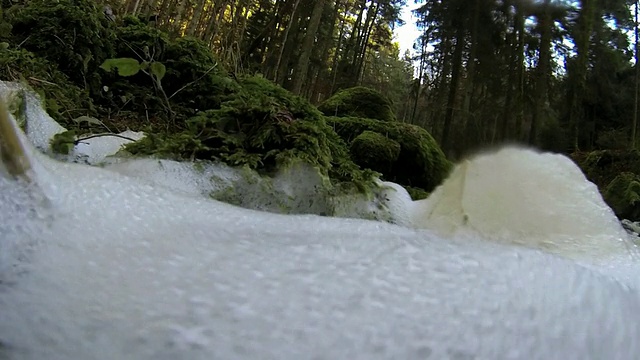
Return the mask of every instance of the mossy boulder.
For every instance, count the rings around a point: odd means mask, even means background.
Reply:
[[[382,173],[385,180],[396,182],[402,185],[420,188],[430,192],[446,178],[452,165],[446,158],[440,147],[429,133],[423,128],[409,124],[394,122],[384,122],[372,119],[349,117],[327,117],[327,122],[345,142],[350,143],[365,131],[375,132],[386,138],[394,141],[400,145],[400,151],[390,170]]]
[[[7,11],[12,27],[12,34],[11,43],[32,52],[38,56],[51,62],[74,83],[82,88],[96,92],[100,91],[101,81],[97,69],[104,60],[113,56],[114,29],[115,25],[106,19],[98,2],[91,0],[32,0],[12,7]]]
[[[381,173],[389,173],[393,165],[397,160],[400,153],[401,147],[399,143],[379,133],[367,130],[356,137],[351,143],[350,147],[352,158],[360,167],[368,168]]]
[[[318,109],[328,116],[347,117],[357,117],[375,119],[385,121],[395,121],[395,117],[390,100],[375,90],[365,87],[354,87],[341,90],[319,105]]]
[[[571,157],[583,171],[588,180],[597,185],[605,201],[614,211],[618,217],[636,221],[640,221],[640,205],[636,203],[639,192],[637,187],[638,181],[638,174],[640,174],[640,153],[636,150],[623,150],[600,150],[589,152],[572,153]]]
[[[623,172],[616,176],[605,189],[603,197],[607,203],[614,211],[617,216],[622,219],[628,219],[634,221],[640,221],[640,176],[629,172]]]
[[[220,160],[232,166],[246,166],[266,174],[270,174],[285,166],[301,160],[317,168],[322,175],[336,183],[352,183],[362,190],[373,187],[373,172],[361,170],[350,158],[348,149],[344,141],[326,123],[323,116],[307,101],[260,77],[241,78],[238,83],[239,89],[223,102],[220,109],[213,109],[201,112],[187,121],[187,127],[184,131],[150,135],[138,142],[128,145],[126,149],[134,154],[151,155],[173,159],[189,159]]]

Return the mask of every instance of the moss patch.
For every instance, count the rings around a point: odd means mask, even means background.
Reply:
[[[606,188],[604,192],[605,201],[609,204],[619,218],[624,219],[628,219],[634,221],[640,220],[640,176],[629,172],[623,172],[616,176]]]
[[[598,186],[602,192],[617,175],[623,172],[628,172],[640,174],[640,152],[633,150],[597,150],[599,151],[575,153],[570,156],[575,161],[585,174],[587,178]]]
[[[400,152],[390,171],[382,174],[386,180],[395,182],[405,186],[409,186],[421,188],[427,191],[431,191],[442,182],[449,172],[451,165],[434,139],[425,129],[413,125],[395,122],[386,122],[370,119],[347,117],[328,117],[327,122],[345,142],[349,143],[365,131],[374,132],[394,141],[400,145]]]
[[[0,80],[7,81],[16,81],[26,84],[39,94],[49,115],[65,127],[73,127],[78,125],[72,120],[83,115],[96,116],[96,110],[90,97],[88,91],[82,89],[70,81],[68,77],[57,69],[56,65],[36,56],[32,53],[24,49],[8,48],[0,52]]]
[[[12,6],[8,11],[12,26],[12,42],[48,61],[53,64],[74,83],[84,89],[89,89],[93,92],[99,92],[101,83],[97,70],[99,65],[106,59],[113,56],[114,29],[115,25],[106,19],[99,4],[92,0],[32,0],[23,5]]]
[[[413,201],[425,199],[429,196],[430,193],[422,189],[408,186],[405,187],[405,188],[411,197]]]
[[[378,92],[372,89],[364,87],[354,87],[339,91],[331,97],[319,105],[318,109],[328,116],[347,117],[357,117],[375,119],[385,121],[395,121],[395,115],[393,114],[392,105],[388,99]]]
[[[640,152],[633,150],[597,150],[599,151],[575,153],[571,155],[572,158],[584,172],[587,179],[597,185],[605,201],[614,211],[618,217],[636,221],[640,221],[640,210],[636,209],[638,206],[636,197],[639,194],[637,186],[638,182],[638,174],[640,174]]]
[[[381,173],[388,173],[391,171],[393,164],[397,161],[401,148],[400,144],[393,140],[388,138],[381,134],[370,131],[364,131],[353,140],[350,147],[352,158],[360,167],[368,168]]]
[[[169,132],[150,135],[140,141],[129,145],[125,148],[134,154],[149,155],[175,159],[193,159],[221,160],[230,165],[235,166],[245,165],[265,173],[271,173],[277,169],[300,160],[317,168],[323,176],[337,183],[345,182],[356,184],[362,191],[373,186],[373,172],[362,170],[351,160],[345,143],[327,124],[319,112],[305,100],[296,96],[263,78],[251,77],[239,80],[239,90],[221,104],[221,108],[204,111],[186,121],[187,129],[180,132]]]

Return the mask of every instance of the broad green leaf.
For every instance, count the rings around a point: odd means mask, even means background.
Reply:
[[[109,72],[113,70],[113,69],[117,69],[119,75],[124,77],[136,75],[139,72],[141,67],[140,63],[136,60],[131,58],[116,58],[114,59],[106,59],[100,67],[104,70]]]
[[[152,62],[150,65],[150,72],[156,77],[158,81],[162,80],[166,73],[166,68],[164,64],[157,62]]]

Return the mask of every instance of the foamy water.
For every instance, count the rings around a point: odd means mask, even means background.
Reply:
[[[0,176],[0,357],[12,359],[263,359],[334,358],[365,359],[390,358],[451,359],[636,359],[640,349],[640,301],[635,250],[607,211],[602,212],[597,198],[574,196],[573,189],[589,189],[575,171],[546,182],[565,185],[560,189],[531,186],[527,200],[502,199],[499,192],[491,192],[498,203],[469,205],[464,195],[450,195],[460,199],[467,221],[446,235],[441,228],[419,229],[366,220],[329,218],[311,215],[281,215],[240,208],[157,184],[152,177],[132,177],[101,168],[55,161],[30,149],[37,188]],[[553,156],[504,149],[499,161],[521,160],[524,155],[553,167],[567,165]],[[416,204],[408,203],[399,189],[393,211],[406,213],[416,227]],[[544,243],[554,244],[557,232],[562,254],[527,238],[539,239],[545,229],[551,229]],[[526,171],[530,161],[504,165],[505,172],[516,178],[524,176],[513,171]],[[476,169],[480,180],[491,154],[486,162],[471,161],[467,170]],[[515,223],[500,220],[518,211],[528,220]],[[481,212],[497,204],[510,207],[508,212]],[[546,208],[527,206],[536,199],[551,201]],[[536,222],[541,226],[519,236],[518,230]],[[477,198],[483,194],[479,180],[471,185]],[[478,225],[475,214],[485,215],[486,227]],[[537,167],[526,174],[546,178]],[[582,241],[585,233],[599,239]],[[562,225],[545,227],[552,219]]]

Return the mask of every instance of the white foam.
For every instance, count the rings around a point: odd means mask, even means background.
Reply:
[[[70,155],[76,158],[82,158],[89,164],[95,165],[104,161],[107,157],[115,154],[122,149],[123,146],[134,141],[141,140],[144,136],[144,132],[136,132],[129,130],[116,134],[117,136],[109,136],[109,135],[90,138],[79,142],[74,147]]]
[[[0,357],[15,359],[274,359],[327,358],[372,359],[392,358],[557,359],[635,359],[640,351],[640,300],[638,289],[638,266],[630,256],[587,267],[548,253],[484,239],[477,233],[461,232],[451,239],[426,231],[370,221],[267,213],[239,208],[136,178],[99,168],[55,161],[30,149],[36,181],[49,201],[43,202],[20,183],[0,177],[0,262]],[[579,182],[560,189],[583,186]]]
[[[433,229],[443,236],[449,236],[461,232],[469,232],[486,239],[499,242],[524,245],[573,258],[600,258],[627,252],[626,233],[609,207],[605,203],[594,184],[588,181],[578,167],[568,158],[562,155],[543,153],[521,148],[504,148],[494,152],[480,155],[465,161],[456,167],[450,176],[428,199],[416,202],[413,212],[413,222],[417,227]]]

